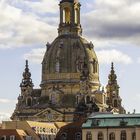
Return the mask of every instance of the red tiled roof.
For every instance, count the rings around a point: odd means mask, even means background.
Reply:
[[[2,136],[6,136],[7,138],[7,139],[11,136],[15,136],[17,140],[23,140],[23,136],[21,136],[18,132],[18,130],[14,129],[0,129],[0,139]],[[23,131],[22,129],[21,131]]]

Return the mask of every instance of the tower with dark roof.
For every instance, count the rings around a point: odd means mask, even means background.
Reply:
[[[122,100],[119,94],[119,88],[120,88],[117,82],[117,75],[115,74],[114,65],[115,64],[111,63],[111,69],[110,73],[108,77],[108,83],[106,87],[107,91],[107,104],[108,104],[110,108],[116,108],[118,111],[118,113],[125,113],[125,111],[121,104]]]

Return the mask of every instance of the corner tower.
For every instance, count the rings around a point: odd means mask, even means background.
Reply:
[[[109,81],[108,79],[108,83],[106,87],[107,91],[107,103],[109,106],[109,108],[114,108],[118,110],[117,112],[120,113],[125,113],[125,111],[123,107],[122,106],[122,100],[119,94],[119,88],[120,88],[117,82],[117,75],[115,73],[114,66],[113,62],[111,65],[111,69],[110,73],[108,77]]]

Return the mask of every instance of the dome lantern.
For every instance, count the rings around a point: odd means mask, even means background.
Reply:
[[[62,0],[60,3],[60,22],[58,31],[59,35],[66,34],[82,35],[82,30],[80,22],[80,6],[81,6],[79,2],[77,1],[79,0]]]

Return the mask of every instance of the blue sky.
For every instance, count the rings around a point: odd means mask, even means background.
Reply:
[[[52,42],[57,36],[57,30],[59,22],[59,8],[58,6],[59,0],[0,0],[0,20],[1,18],[0,27],[0,67],[1,65],[0,74],[0,114],[0,119],[6,118],[2,116],[4,115],[9,116],[14,110],[18,95],[20,94],[20,90],[19,86],[22,79],[22,73],[24,69],[25,63],[25,59],[29,59],[30,69],[35,87],[39,87],[41,80],[41,62],[45,49],[45,44],[48,42]],[[127,111],[133,112],[135,108],[137,113],[140,112],[139,102],[140,98],[140,88],[139,84],[140,74],[139,75],[140,67],[140,15],[137,13],[140,13],[140,2],[137,0],[119,0],[115,1],[109,0],[81,0],[82,7],[81,8],[81,22],[83,30],[83,35],[88,41],[92,41],[95,47],[96,52],[99,60],[100,66],[100,79],[102,86],[106,86],[110,69],[110,64],[113,60],[115,67],[116,73],[118,77],[118,83],[120,86],[120,95],[123,99],[122,102]]]

